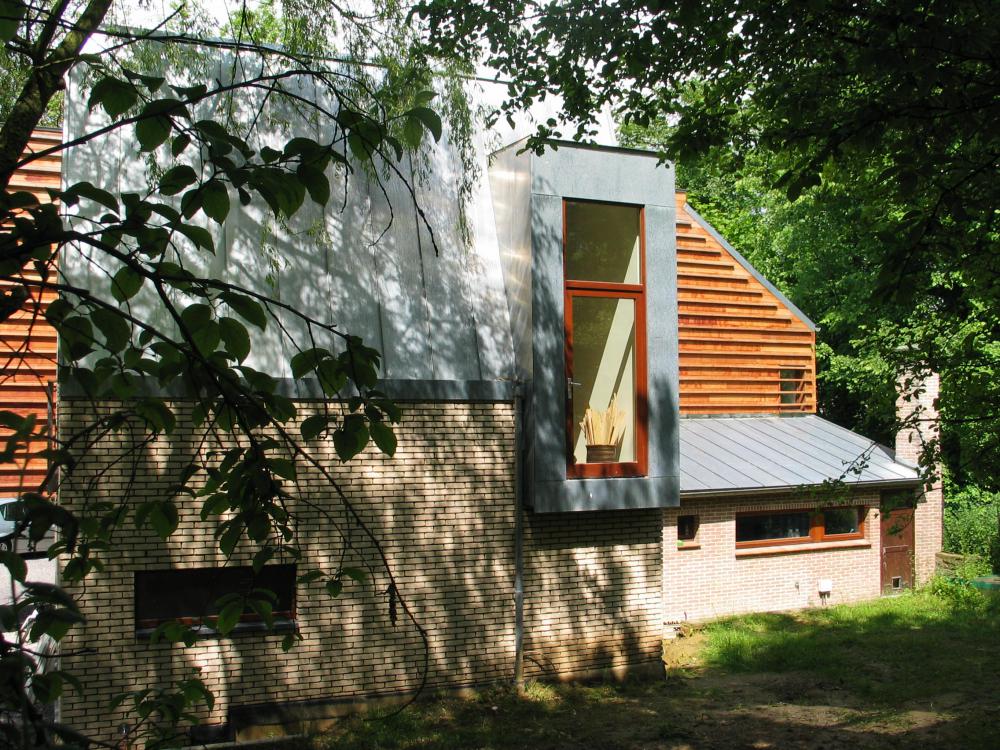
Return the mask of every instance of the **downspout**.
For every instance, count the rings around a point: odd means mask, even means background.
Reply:
[[[524,483],[523,448],[523,431],[524,395],[522,382],[516,381],[514,391],[515,449],[514,514],[514,560],[515,572],[514,585],[515,631],[514,684],[517,694],[522,693],[524,688],[523,662],[524,618],[524,584],[523,533],[523,487]]]

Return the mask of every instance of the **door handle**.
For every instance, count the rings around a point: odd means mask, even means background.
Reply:
[[[583,385],[582,383],[574,381],[571,377],[567,377],[566,382],[566,386],[567,400],[572,400],[573,392],[573,387],[578,387]]]

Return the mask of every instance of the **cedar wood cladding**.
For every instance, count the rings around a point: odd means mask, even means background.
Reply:
[[[681,414],[816,413],[815,332],[745,268],[687,210],[686,193],[677,192],[678,317],[680,405]],[[786,379],[786,387],[797,386],[793,403],[782,403],[782,371],[802,371],[802,378]]]
[[[47,430],[50,388],[54,388],[56,377],[56,332],[43,318],[48,305],[55,295],[51,291],[38,298],[36,289],[24,307],[0,324],[0,409],[23,415],[36,414],[38,430]],[[58,152],[33,161],[15,172],[9,184],[10,191],[30,191],[42,204],[51,201],[47,189],[59,189],[61,184],[61,158]],[[26,461],[22,459],[0,465],[0,497],[11,497],[26,491],[38,491],[46,475],[47,466],[44,460]],[[33,153],[58,145],[61,140],[61,131],[48,129],[38,129],[32,134],[27,151]],[[37,441],[29,445],[30,453],[42,450],[49,446]],[[0,290],[5,291],[15,285],[8,282],[0,282]],[[28,280],[38,280],[38,275],[32,271],[25,274]]]

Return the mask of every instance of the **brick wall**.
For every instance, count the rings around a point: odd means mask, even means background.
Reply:
[[[880,534],[877,509],[878,492],[854,494],[849,503],[868,507],[863,546],[834,547],[829,544],[803,545],[798,551],[748,556],[736,555],[735,516],[737,512],[762,511],[818,507],[818,500],[794,495],[763,497],[682,499],[681,508],[663,511],[663,594],[665,623],[699,621],[736,613],[784,610],[821,605],[817,584],[820,579],[833,579],[833,591],[828,603],[834,604],[877,597],[880,592]],[[695,548],[679,549],[677,543],[677,515],[695,514],[700,519]]]
[[[510,404],[406,404],[394,460],[370,450],[343,467],[329,446],[312,446],[382,543],[400,587],[429,636],[429,684],[451,686],[511,679],[514,659],[514,561],[513,410]],[[64,642],[67,653],[86,645],[95,652],[64,658],[64,667],[83,679],[83,693],[68,692],[62,703],[63,721],[108,740],[126,716],[105,709],[112,694],[142,687],[163,685],[198,672],[215,692],[218,702],[208,722],[225,722],[229,708],[264,703],[367,696],[409,690],[419,683],[424,650],[418,632],[402,618],[394,628],[388,619],[387,581],[373,550],[356,529],[346,564],[373,565],[371,581],[334,601],[321,592],[298,586],[297,620],[304,638],[288,655],[280,650],[281,635],[244,633],[227,639],[203,640],[191,648],[136,640],[133,609],[134,571],[223,565],[211,528],[198,522],[199,502],[183,508],[181,529],[166,544],[124,522],[114,549],[107,557],[107,571],[74,588],[89,622]],[[660,575],[662,520],[659,511],[525,516],[526,608],[525,672],[558,675],[594,669],[623,670],[626,664],[657,659],[661,638]],[[87,502],[147,499],[162,496],[194,452],[230,447],[215,437],[199,448],[200,433],[183,426],[187,412],[181,406],[176,434],[133,453],[128,435],[104,437],[63,486],[60,501],[77,509]],[[342,549],[334,525],[352,526],[319,473],[300,463],[294,512],[306,566],[332,569]],[[69,400],[60,407],[61,434],[71,434],[95,413],[91,405]],[[248,565],[251,551],[236,554],[231,564]],[[120,458],[112,471],[100,475],[97,470]],[[96,411],[109,414],[115,405],[102,403]],[[314,407],[303,405],[301,419]]]
[[[910,383],[905,376],[900,379],[899,395],[896,402],[897,418],[903,427],[896,436],[895,447],[897,459],[915,465],[919,464],[925,445],[938,437],[938,415],[936,404],[940,387],[939,375],[932,373],[921,382]],[[936,475],[930,487],[925,487],[918,495],[915,516],[915,571],[917,584],[925,583],[934,573],[936,553],[942,550],[943,516],[943,492],[939,470],[935,469]]]
[[[595,670],[607,670],[621,677],[629,665],[657,661],[661,652],[662,627],[660,586],[662,515],[657,509],[525,516],[525,671],[527,675],[589,672]]]
[[[133,574],[136,570],[211,566],[223,563],[209,527],[197,521],[198,502],[184,507],[181,530],[165,544],[150,534],[137,534],[130,520],[122,525],[115,548],[107,557],[107,572],[73,589],[89,621],[64,644],[67,654],[85,645],[96,650],[84,656],[65,656],[63,666],[83,679],[83,692],[68,691],[62,703],[62,720],[107,740],[124,717],[106,710],[110,697],[120,691],[165,684],[198,671],[218,696],[210,721],[223,722],[230,705],[342,697],[408,690],[418,685],[424,653],[418,632],[401,618],[396,628],[389,621],[385,573],[377,566],[373,548],[354,529],[355,547],[347,561],[375,567],[370,581],[335,601],[315,589],[298,586],[298,620],[304,640],[284,655],[280,635],[242,634],[226,639],[201,641],[192,648],[136,641],[133,617]],[[430,638],[430,684],[462,684],[510,677],[513,663],[513,452],[512,407],[508,404],[407,404],[396,456],[392,461],[370,451],[343,467],[328,447],[316,447],[316,454],[330,468],[384,546],[400,587]],[[77,509],[86,502],[117,501],[124,496],[131,502],[161,495],[197,448],[195,431],[181,426],[171,440],[162,439],[120,462],[107,474],[97,477],[95,470],[131,447],[125,436],[104,438],[62,489],[61,501]],[[352,527],[317,471],[300,465],[297,491],[304,500],[293,507],[306,565],[333,568],[342,547],[333,524]],[[80,402],[63,402],[60,413],[62,434],[71,434],[94,410]],[[250,553],[238,553],[232,564],[249,564]],[[226,446],[210,439],[204,450]]]

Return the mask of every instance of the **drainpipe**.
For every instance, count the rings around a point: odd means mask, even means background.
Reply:
[[[514,397],[515,447],[514,518],[514,560],[515,568],[514,591],[515,621],[515,641],[514,686],[518,694],[522,693],[524,686],[523,663],[524,614],[523,505],[524,464],[523,459],[523,429],[524,395],[522,382],[515,382]]]

